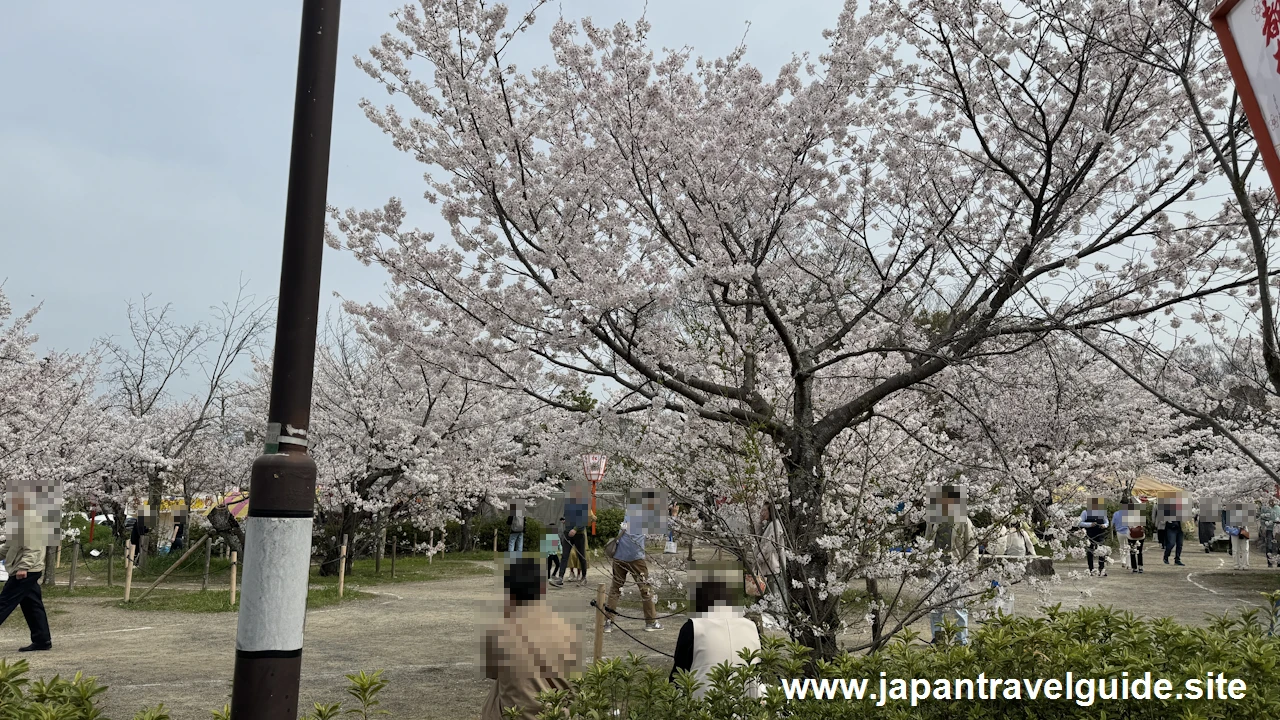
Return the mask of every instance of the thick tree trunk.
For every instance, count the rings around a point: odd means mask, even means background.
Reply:
[[[822,463],[822,452],[814,433],[814,413],[812,397],[812,378],[797,378],[793,408],[795,429],[788,441],[787,455],[784,459],[791,499],[790,532],[796,543],[794,550],[800,556],[808,556],[809,561],[787,563],[787,575],[792,590],[790,597],[793,612],[808,619],[794,635],[794,639],[812,649],[811,663],[819,659],[830,660],[836,655],[840,597],[838,593],[825,593],[824,587],[832,553],[819,542],[827,533],[824,511],[824,473]],[[819,586],[811,588],[810,580]]]
[[[866,578],[866,584],[868,600],[871,605],[871,613],[872,649],[877,649],[882,646],[883,638],[884,619],[880,614],[880,607],[881,597],[877,580],[873,578]]]

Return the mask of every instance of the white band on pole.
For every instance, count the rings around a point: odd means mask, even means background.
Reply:
[[[250,516],[246,522],[242,582],[236,641],[236,650],[249,652],[270,651],[293,651],[302,649],[309,573],[312,527],[312,518],[275,518]]]

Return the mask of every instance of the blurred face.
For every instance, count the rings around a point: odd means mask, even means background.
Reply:
[[[1141,524],[1141,514],[1137,505],[1133,503],[1126,503],[1122,509],[1121,519],[1123,524],[1130,527]]]

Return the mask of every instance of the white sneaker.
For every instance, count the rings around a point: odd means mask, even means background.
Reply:
[[[646,625],[644,629],[647,632],[651,632],[659,630],[662,628],[661,624],[656,621]]]
[[[604,625],[603,632],[609,633],[613,632],[613,622],[608,620],[607,619]]]

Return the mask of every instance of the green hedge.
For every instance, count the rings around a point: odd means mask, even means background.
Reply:
[[[620,530],[620,526],[626,514],[622,508],[611,507],[600,510],[597,514],[596,527],[598,533],[594,536],[589,536],[589,547],[601,547],[610,540],[618,536]]]
[[[1280,631],[1254,611],[1235,618],[1221,618],[1206,628],[1184,627],[1168,619],[1146,620],[1108,608],[1093,607],[1070,611],[1050,609],[1045,617],[1001,617],[971,632],[971,645],[958,645],[945,638],[936,645],[921,644],[909,633],[879,652],[867,655],[844,655],[807,669],[808,648],[766,636],[761,651],[743,656],[757,663],[752,668],[721,666],[710,674],[710,688],[703,699],[693,698],[693,677],[683,673],[674,684],[667,681],[669,666],[656,667],[635,656],[606,660],[591,667],[570,691],[543,693],[540,719],[551,720],[605,718],[689,720],[848,720],[868,718],[1002,720],[1012,719],[1109,718],[1164,720],[1175,718],[1280,718],[1280,639],[1268,633]],[[778,678],[870,679],[864,693],[880,693],[879,679],[918,679],[933,682],[940,678],[1063,679],[1069,670],[1075,679],[1132,677],[1168,678],[1177,692],[1187,679],[1201,679],[1211,672],[1246,682],[1244,699],[1161,700],[1157,699],[1101,700],[1095,690],[1091,704],[1064,699],[1048,700],[1041,692],[1038,698],[1005,699],[1002,688],[998,699],[949,701],[924,698],[913,707],[909,699],[891,699],[881,708],[877,700],[813,699],[786,699]],[[763,699],[749,698],[746,687],[766,686]],[[1273,593],[1269,600],[1280,602],[1280,593]]]

